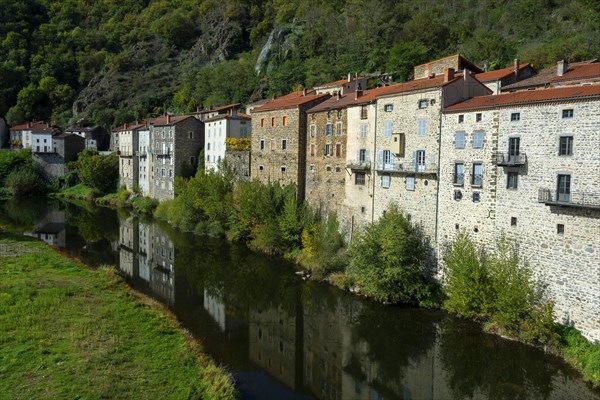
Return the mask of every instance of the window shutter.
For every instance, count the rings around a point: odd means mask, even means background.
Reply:
[[[415,171],[416,171],[417,167],[417,162],[416,151],[413,151],[412,154],[412,164]]]
[[[361,149],[357,150],[356,155],[356,161],[357,163],[361,161],[360,158],[360,150]]]
[[[365,161],[368,162],[370,161],[370,154],[369,150],[366,150]]]
[[[383,157],[383,151],[379,150],[381,151],[378,151],[377,156],[377,163],[380,164],[382,163]]]

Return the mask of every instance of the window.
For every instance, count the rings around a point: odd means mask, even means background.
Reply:
[[[482,113],[476,113],[475,116],[475,122],[481,122],[482,120]]]
[[[209,150],[210,152],[211,147],[211,143],[209,143],[211,142],[207,143],[207,150]]]
[[[337,116],[338,120],[340,118],[342,118],[343,112],[343,110],[338,110],[337,112]]]
[[[481,163],[473,163],[472,168],[472,175],[471,184],[474,186],[482,186],[483,178],[483,164]]]
[[[572,155],[573,145],[573,136],[562,136],[559,140],[559,156],[568,156]]]
[[[263,128],[264,128],[265,124],[265,118],[261,118],[260,121],[260,127]]]
[[[417,151],[416,152],[416,156],[415,160],[416,162],[416,171],[419,172],[424,172],[426,168],[425,161],[425,150],[419,150]]]
[[[311,164],[309,168],[310,172],[314,173],[315,171],[315,165],[313,164]]]
[[[316,127],[313,123],[310,127],[310,135],[311,137],[315,137],[316,133]]]
[[[392,121],[390,120],[384,120],[384,131],[383,129],[384,137],[386,138],[390,138],[392,134]]]
[[[557,234],[560,235],[564,235],[564,224],[557,224]]]
[[[265,148],[265,141],[266,140],[262,139],[260,141],[260,150],[264,150]]]
[[[562,202],[571,202],[571,175],[559,174],[557,178],[557,201]]]
[[[315,156],[315,146],[316,145],[312,144],[310,146],[310,156]]]
[[[335,156],[339,158],[342,157],[342,147],[341,143],[336,143],[335,148]]]
[[[365,173],[357,172],[355,175],[355,185],[365,185]]]
[[[358,152],[358,162],[362,164],[363,163],[365,163],[369,161],[369,157],[368,150],[364,149],[360,149]]]
[[[331,119],[332,115],[332,111],[330,109],[327,113],[327,119]]]
[[[517,189],[518,187],[518,172],[514,171],[509,171],[507,174],[507,189]]]
[[[453,184],[455,185],[462,186],[464,183],[464,164],[462,163],[455,163],[454,165],[454,169]]]
[[[455,201],[460,201],[462,198],[462,191],[457,189],[455,191],[454,189],[453,197]],[[458,229],[458,224],[456,224],[456,229]]]
[[[418,103],[418,108],[420,109],[424,109],[428,107],[428,103],[429,103],[427,99],[420,99]]]
[[[336,135],[342,135],[342,122],[337,122],[336,125]]]
[[[327,143],[325,146],[325,156],[331,156],[331,144]]]
[[[514,113],[511,113],[510,120],[513,121],[520,121],[520,113],[518,112]]]
[[[287,148],[287,139],[283,139],[281,144],[281,148],[284,152]]]
[[[263,165],[259,165],[259,171],[262,172],[264,171],[264,166]]]
[[[364,123],[361,123],[360,126],[359,134],[360,138],[367,138],[368,132],[368,124]]]
[[[391,104],[388,104],[384,105],[384,111],[387,112],[392,112],[393,110],[393,105]]]
[[[193,131],[189,131],[188,133],[188,137],[189,139],[193,139],[194,137]],[[171,138],[172,136],[172,131],[171,133]]]
[[[286,171],[286,166],[281,166],[280,169],[282,173],[285,173]]]
[[[407,190],[412,191],[416,190],[415,189],[415,176],[410,175],[406,177],[405,185]]]
[[[390,182],[391,178],[389,174],[385,174],[381,176],[381,187],[386,189],[390,187]]]
[[[173,170],[171,169],[169,169],[169,174],[168,175],[170,178],[173,177]]]
[[[166,170],[167,169],[163,168],[161,170],[161,176],[164,177],[166,176]]]
[[[473,134],[473,148],[483,148],[484,146],[484,132],[482,131],[474,131]]]
[[[367,106],[363,106],[365,105],[361,106],[361,111],[360,118],[363,119],[367,119],[368,117],[368,110]]]
[[[466,135],[464,131],[457,131],[455,134],[455,148],[460,149],[464,149],[465,147],[465,137]]]
[[[472,202],[475,203],[479,203],[480,201],[480,192],[476,192],[478,191],[474,192],[473,191],[472,198]]]
[[[458,114],[458,123],[463,123],[464,121],[464,114],[460,114],[459,116]]]
[[[270,145],[271,151],[277,150],[276,149],[276,141],[277,140],[273,139],[271,141],[271,147]]]
[[[574,110],[572,109],[565,109],[563,110],[562,111],[562,117],[563,119],[568,118],[573,118],[574,114]]]
[[[418,122],[418,136],[422,136],[420,137],[426,136],[427,126],[427,119],[419,119]]]
[[[325,125],[325,135],[328,136],[332,135],[333,133],[333,125],[330,123],[329,123]]]
[[[511,226],[517,226],[517,217],[511,217]]]
[[[287,126],[288,120],[287,116],[283,116],[282,119],[282,126]]]
[[[519,158],[520,152],[520,138],[516,137],[512,137],[514,138],[509,138],[509,162],[517,162]]]
[[[275,127],[276,125],[276,117],[271,117],[271,127]]]
[[[381,160],[377,160],[382,163],[384,168],[388,169],[392,167],[391,166],[393,162],[393,158],[392,154],[390,150],[383,150],[381,154]]]

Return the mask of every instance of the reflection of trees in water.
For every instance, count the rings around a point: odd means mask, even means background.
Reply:
[[[436,312],[416,309],[402,309],[395,307],[386,307],[376,303],[365,303],[353,331],[353,343],[365,342],[368,346],[368,357],[370,362],[377,365],[378,374],[377,379],[383,384],[390,382],[398,382],[403,376],[403,369],[413,362],[417,362],[432,350],[436,339],[436,326],[439,319]]]
[[[42,198],[23,198],[15,199],[14,198],[0,202],[0,221],[4,224],[13,228],[14,230],[24,232],[32,230],[34,225],[45,216],[48,212],[52,210],[51,205]]]
[[[440,349],[441,357],[448,379],[448,386],[456,399],[472,398],[475,392],[483,393],[483,398],[505,399],[510,400],[547,399],[552,391],[552,376],[558,372],[557,366],[541,354],[536,354],[539,350],[518,343],[505,340],[496,336],[483,333],[478,326],[470,322],[448,317],[443,321]]]
[[[66,202],[64,205],[67,216],[68,224],[76,227],[80,236],[87,242],[96,242],[105,239],[110,242],[119,240],[119,220],[116,213],[109,208],[93,206],[86,202],[78,203],[72,203]]]

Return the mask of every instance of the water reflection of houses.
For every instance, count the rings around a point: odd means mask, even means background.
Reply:
[[[281,306],[266,309],[254,308],[249,310],[249,358],[275,378],[290,388],[296,390],[302,386],[301,374],[303,362],[302,355],[302,330],[303,320],[302,311],[299,307],[292,311],[286,310]]]
[[[53,211],[46,214],[43,219],[33,226],[32,231],[26,235],[28,235],[42,240],[48,244],[56,247],[63,248],[66,246],[66,216],[65,211]]]
[[[119,250],[119,269],[133,279],[140,279],[148,283],[153,294],[170,304],[175,304],[175,290],[174,271],[175,249],[173,243],[165,232],[154,224],[141,223],[135,218],[131,217],[122,221],[120,227]]]

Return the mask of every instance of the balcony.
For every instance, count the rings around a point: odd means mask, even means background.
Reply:
[[[136,151],[136,155],[141,158],[143,158],[147,157],[147,151],[145,150],[141,151]]]
[[[540,188],[538,192],[538,202],[550,206],[584,208],[600,210],[600,193],[579,192],[559,193],[555,190],[544,188]]]
[[[377,163],[376,170],[379,172],[388,172],[392,173],[396,172],[399,173],[404,171],[403,166],[402,164],[398,163]]]
[[[158,158],[167,158],[171,157],[171,153],[170,150],[154,149],[152,149],[151,151],[150,149],[150,153]]]
[[[521,166],[526,164],[527,158],[525,153],[521,153],[517,155],[513,155],[506,153],[495,153],[493,157],[494,163],[499,166]]]
[[[438,170],[437,169],[437,164],[431,163],[432,164],[427,164],[409,165],[403,166],[401,171],[396,172],[408,174],[423,175],[437,175]]]
[[[372,164],[368,161],[352,160],[347,160],[346,163],[346,168],[353,170],[361,171],[365,171],[370,170]]]

